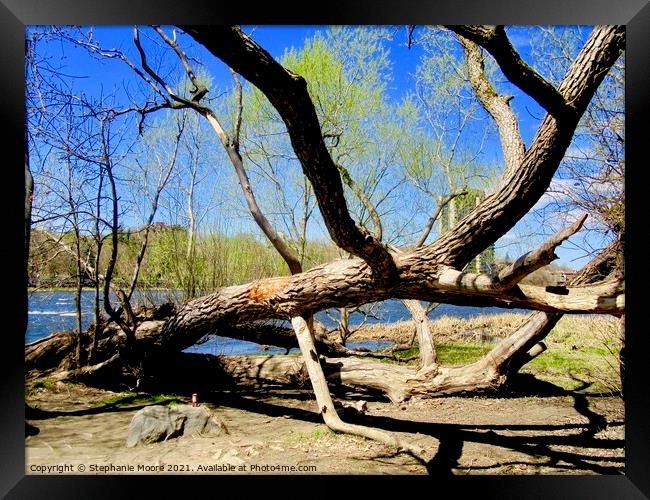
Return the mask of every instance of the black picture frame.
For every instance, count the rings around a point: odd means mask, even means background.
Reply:
[[[466,476],[446,479],[409,476],[413,488],[402,492],[410,495],[421,491],[461,498],[470,492],[489,498],[650,498],[650,463],[648,449],[650,422],[647,411],[650,392],[645,385],[644,357],[648,351],[642,311],[643,220],[642,198],[645,136],[644,126],[649,114],[648,96],[650,87],[650,8],[648,0],[546,0],[538,3],[531,0],[462,0],[417,1],[413,0],[359,0],[352,2],[330,0],[320,8],[318,4],[261,2],[237,4],[200,0],[184,3],[177,0],[113,1],[101,4],[71,0],[53,2],[46,0],[3,0],[0,6],[0,57],[3,82],[1,93],[4,131],[0,136],[2,143],[2,218],[6,235],[0,253],[7,274],[5,288],[11,291],[5,299],[0,375],[3,384],[0,401],[0,495],[7,498],[101,498],[130,497],[134,487],[142,487],[148,495],[201,494],[225,494],[224,485],[246,488],[263,480],[265,489],[281,485],[276,477],[234,478],[182,476],[25,476],[24,405],[24,339],[27,317],[26,269],[23,242],[24,177],[21,165],[24,160],[24,26],[32,24],[296,24],[310,25],[347,24],[626,24],[626,162],[632,165],[631,177],[635,182],[626,182],[627,227],[626,266],[630,267],[626,311],[626,387],[625,416],[626,459],[625,476]],[[298,476],[290,478],[293,495],[314,489],[320,481],[333,486],[332,494],[348,486],[349,478],[337,477],[307,478]],[[363,481],[364,494],[390,486],[403,487],[403,476]]]

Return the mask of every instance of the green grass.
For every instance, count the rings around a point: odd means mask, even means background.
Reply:
[[[324,439],[331,438],[336,436],[336,434],[324,426],[318,425],[313,431],[305,433],[294,433],[287,437],[287,444],[311,443],[312,442]]]
[[[47,377],[43,377],[34,381],[33,383],[27,385],[26,390],[26,395],[29,396],[33,394],[37,389],[43,389],[49,391],[55,390],[56,386],[56,381],[53,380]]]
[[[55,387],[56,382],[46,377],[45,377],[35,381],[32,385],[32,389],[36,389],[41,388],[48,390],[53,390]]]
[[[438,360],[441,365],[460,365],[469,364],[478,361],[494,347],[492,344],[488,344],[475,342],[467,342],[469,343],[443,344],[437,347]]]
[[[170,404],[168,405],[182,404],[184,401],[180,399],[175,395],[155,394],[145,394],[129,392],[124,392],[102,401],[98,405],[99,407],[106,408],[122,408],[134,406],[138,406],[148,404]]]
[[[453,366],[473,363],[481,358],[492,349],[493,345],[476,342],[467,342],[465,343],[441,343],[436,346],[438,361],[441,365]],[[395,353],[396,357],[401,358],[407,358],[419,355],[419,348],[416,346],[406,350],[402,350]],[[389,358],[384,358],[380,361],[390,363],[402,363]],[[406,363],[409,364],[416,364],[418,360],[413,360]]]
[[[337,433],[332,431],[324,425],[320,424],[310,432],[292,433],[284,439],[287,445],[304,444],[319,442],[325,445],[349,441],[359,443],[367,441],[367,438],[361,436],[355,435]]]
[[[586,348],[582,350],[549,349],[522,368],[521,372],[533,374],[538,379],[550,382],[567,390],[578,390],[589,393],[617,393],[620,388],[620,380],[618,369],[617,353],[611,353],[606,349]]]

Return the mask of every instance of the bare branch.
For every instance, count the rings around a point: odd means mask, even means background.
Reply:
[[[419,238],[415,245],[415,248],[419,248],[424,244],[441,212],[452,200],[459,196],[466,195],[467,191],[465,189],[453,192],[444,197],[440,198],[436,207],[425,225]]]
[[[164,88],[168,95],[174,95],[173,89],[156,74],[148,64],[146,54],[141,44],[139,34],[139,30],[137,26],[134,26],[133,37],[134,43],[139,53],[141,60],[141,65],[148,75],[152,77],[158,84]]]
[[[525,147],[520,133],[518,121],[509,104],[511,97],[499,95],[485,74],[484,60],[479,47],[468,39],[458,35],[458,38],[464,49],[471,84],[484,107],[494,120],[497,126],[505,162],[504,176],[508,176],[511,172],[519,166],[525,154]]]
[[[181,61],[188,76],[188,77],[195,88],[192,92],[191,102],[198,104],[203,97],[208,93],[208,88],[197,78],[188,61],[186,54],[181,50],[176,41],[169,38],[159,26],[152,26],[155,30],[163,39],[176,53]],[[169,94],[173,96],[173,93],[168,90]],[[141,50],[141,56],[143,53]]]
[[[76,258],[78,258],[85,271],[99,281],[103,281],[104,277],[102,274],[96,273],[96,269],[81,256],[78,256],[75,250],[68,245],[63,242],[61,237],[56,237],[51,233],[47,230],[41,229],[41,232],[46,235],[48,239],[49,239],[57,245],[61,247],[60,251],[63,251]]]
[[[409,25],[407,28],[407,48],[410,49],[413,45],[414,43],[413,38],[413,34],[415,30],[416,26],[414,25]]]
[[[144,228],[144,233],[141,243],[139,252],[137,256],[128,293],[126,296],[129,301],[137,285],[141,265],[145,255],[148,244],[149,233],[158,208],[159,199],[170,178],[177,160],[178,153],[181,140],[185,127],[186,116],[184,113],[179,124],[177,133],[175,137],[174,148],[167,169],[161,174],[161,178],[158,184],[153,198],[149,215]]]
[[[500,287],[504,290],[508,290],[520,281],[526,276],[538,269],[550,263],[558,257],[554,251],[560,244],[574,234],[579,231],[587,217],[586,213],[572,225],[554,235],[549,239],[540,247],[535,250],[520,257],[514,262],[499,272],[497,279]]]
[[[285,261],[292,273],[298,273],[302,271],[300,260],[293,250],[286,243],[263,213],[256,199],[239,150],[239,139],[243,107],[241,85],[235,73],[233,73],[237,97],[237,105],[234,130],[234,137],[231,139],[214,111],[208,107],[200,105],[198,101],[209,90],[196,76],[189,63],[187,56],[174,40],[170,39],[160,27],[154,27],[163,40],[173,49],[182,63],[189,78],[197,90],[190,102],[174,95],[170,87],[163,82],[157,75],[152,74],[167,90],[172,98],[201,114],[210,124],[225,149],[236,172],[250,212],[257,224]],[[137,42],[145,70],[151,71],[146,64],[146,56],[139,42]]]
[[[378,213],[374,205],[355,180],[351,176],[345,167],[343,167],[340,163],[336,163],[336,167],[340,173],[343,180],[354,193],[368,211],[373,222],[374,228],[374,238],[378,241],[382,241],[383,232],[382,223]]]

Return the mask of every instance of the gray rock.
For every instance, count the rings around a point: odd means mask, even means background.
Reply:
[[[134,416],[129,426],[126,443],[127,447],[133,447],[139,444],[150,444],[181,436],[217,434],[225,430],[225,426],[213,419],[206,409],[199,407],[193,407],[189,405],[178,405],[176,406],[148,406],[138,411]]]
[[[183,430],[183,436],[194,435],[219,434],[223,429],[223,424],[216,422],[211,416],[206,409],[199,407],[193,407],[189,405],[180,405],[172,408],[181,411],[186,417],[186,419]]]

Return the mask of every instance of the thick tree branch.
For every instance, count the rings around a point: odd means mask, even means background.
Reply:
[[[625,36],[623,27],[617,26],[595,27],[577,59],[582,63],[572,66],[560,88],[563,95],[573,104],[575,111],[570,120],[566,116],[560,121],[550,114],[546,115],[519,167],[503,178],[499,188],[484,200],[455,226],[427,248],[427,254],[434,261],[442,260],[453,268],[461,268],[475,256],[513,227],[535,204],[547,189],[572,139],[579,119],[604,76],[618,58],[623,48]],[[427,263],[425,258],[418,268],[421,272],[426,272]]]
[[[396,266],[386,247],[356,225],[350,216],[345,199],[340,175],[325,145],[315,109],[308,92],[305,79],[287,70],[274,60],[271,55],[236,27],[216,27],[186,26],[181,28],[215,55],[262,91],[279,113],[287,127],[293,148],[314,190],[325,223],[332,238],[337,245],[346,251],[364,259],[381,279],[391,282],[396,276]]]
[[[504,176],[506,177],[519,166],[525,154],[525,147],[520,133],[518,121],[509,104],[511,97],[499,95],[485,74],[483,55],[477,45],[458,34],[458,38],[464,49],[471,84],[483,106],[495,121],[498,130],[505,163]]]
[[[575,118],[577,121],[581,117],[592,98],[596,90],[606,75],[617,60],[625,47],[625,26],[618,25],[596,26],[590,35],[582,50],[574,60],[558,88],[559,93],[572,108],[576,114]]]
[[[392,298],[413,299],[462,305],[526,308],[551,312],[621,314],[624,310],[624,288],[619,281],[609,281],[582,287],[568,287],[557,290],[529,285],[520,285],[509,291],[502,291],[490,276],[464,273],[448,268],[439,267],[437,274],[412,272],[417,252],[395,256],[400,263],[401,274],[396,286],[387,286],[377,279],[365,263],[358,259],[346,259],[332,262],[292,276],[266,279],[244,285],[232,286],[189,302],[171,319],[164,325],[162,334],[155,341],[162,346],[185,348],[214,329],[245,317],[249,320],[274,319],[288,319],[297,315],[306,316],[327,308],[353,306]]]
[[[504,74],[511,82],[519,87],[532,97],[549,113],[559,118],[569,110],[568,105],[563,95],[559,92],[548,82],[523,61],[510,42],[505,32],[504,26],[473,26],[446,26],[451,30],[465,38],[485,48],[496,60]]]

